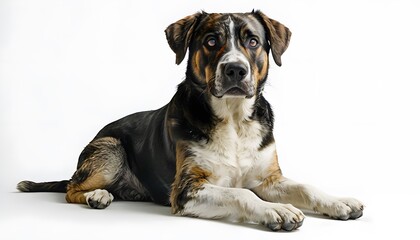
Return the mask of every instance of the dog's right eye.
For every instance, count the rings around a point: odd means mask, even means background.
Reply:
[[[216,44],[217,42],[215,37],[209,37],[206,42],[209,47],[213,47],[217,45]]]

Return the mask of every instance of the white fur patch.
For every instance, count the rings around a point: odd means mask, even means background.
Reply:
[[[210,141],[203,143],[192,143],[189,150],[193,153],[196,164],[212,173],[209,181],[215,185],[229,187],[240,187],[252,188],[260,184],[262,174],[272,161],[275,154],[275,143],[260,149],[263,135],[263,127],[258,121],[250,120],[251,115],[254,109],[253,106],[255,98],[247,99],[229,98],[225,99],[221,99],[213,97],[211,100],[211,105],[216,115],[223,120],[214,128]]]
[[[299,208],[310,210],[324,214],[336,219],[346,220],[350,218],[357,218],[361,216],[364,206],[360,201],[352,198],[338,198],[325,193],[312,186],[304,184],[300,184],[285,178],[284,180],[272,186],[264,191],[260,191],[259,189],[254,189],[258,194],[268,200],[275,202],[290,203]]]
[[[228,218],[234,221],[244,221],[263,224],[277,224],[279,228],[283,225],[287,225],[301,223],[304,218],[304,214],[298,209],[289,204],[273,203],[267,202],[262,200],[249,190],[241,188],[228,188],[216,186],[206,183],[198,193],[198,197],[190,201],[185,204],[182,214],[214,219],[221,218]]]
[[[86,196],[86,203],[91,207],[100,209],[105,208],[110,205],[114,198],[113,195],[106,190],[102,189],[96,189],[96,190],[85,193],[84,194],[85,198]]]

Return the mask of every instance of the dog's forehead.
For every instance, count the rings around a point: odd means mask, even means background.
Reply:
[[[210,32],[208,31],[217,32],[229,32],[233,23],[234,27],[235,25],[235,29],[249,30],[254,34],[256,34],[264,36],[264,28],[260,22],[256,18],[256,17],[251,14],[243,13],[211,13],[206,16],[201,22],[198,27],[199,32]]]

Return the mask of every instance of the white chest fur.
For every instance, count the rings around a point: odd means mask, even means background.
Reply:
[[[272,161],[275,151],[275,144],[272,144],[260,150],[263,134],[263,126],[257,121],[248,119],[252,112],[252,107],[253,99],[243,99],[237,100],[233,99],[217,100],[213,100],[213,108],[217,109],[216,114],[224,120],[217,125],[211,135],[210,141],[201,143],[197,143],[192,146],[190,150],[194,153],[196,164],[212,173],[209,179],[211,183],[219,186],[252,188],[260,184],[262,179],[262,173],[269,165]]]

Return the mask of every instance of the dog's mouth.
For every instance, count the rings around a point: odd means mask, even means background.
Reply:
[[[228,87],[225,87],[219,91],[218,91],[214,88],[211,89],[211,92],[215,97],[220,98],[252,98],[254,94],[254,89],[251,87],[247,86],[247,84],[242,84],[236,85],[237,84]]]
[[[233,87],[231,88],[225,92],[225,95],[242,96],[246,96],[247,94],[244,90],[238,87]]]

